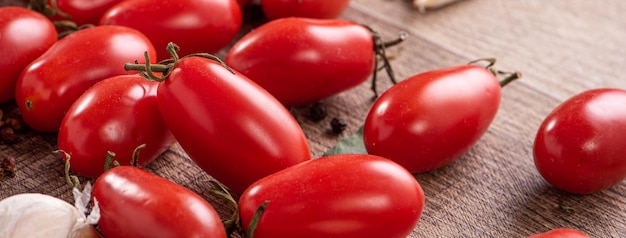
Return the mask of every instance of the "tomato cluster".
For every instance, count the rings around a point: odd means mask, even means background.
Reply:
[[[416,74],[394,85],[379,97],[373,85],[375,100],[363,125],[363,138],[366,154],[342,154],[312,159],[306,135],[287,107],[309,105],[360,85],[383,67],[395,83],[384,49],[402,41],[383,42],[374,29],[351,21],[338,19],[350,1],[297,0],[287,1],[260,0],[267,21],[253,31],[242,33],[243,8],[255,2],[230,0],[199,1],[187,0],[111,0],[88,4],[83,1],[56,0],[37,3],[53,16],[20,7],[0,7],[0,36],[1,52],[0,69],[7,72],[0,77],[0,103],[15,100],[27,125],[40,132],[57,133],[59,154],[74,172],[95,179],[92,203],[102,211],[98,227],[105,236],[152,237],[226,237],[227,232],[214,208],[198,194],[140,168],[156,159],[176,142],[198,166],[222,184],[239,197],[235,227],[258,237],[405,237],[417,226],[426,198],[413,174],[438,169],[459,158],[471,148],[487,130],[498,111],[502,86],[520,76],[516,72],[500,82],[497,77],[503,72],[492,70],[493,60],[485,67],[473,63]],[[626,91],[617,89],[599,89],[583,93],[565,102],[547,117],[538,132],[534,146],[536,169],[554,186],[573,193],[593,193],[607,188],[626,178],[626,150],[619,144],[626,140],[626,116],[620,108],[626,101]],[[60,36],[52,23],[61,19],[74,21],[77,31]],[[212,54],[219,51],[227,52],[224,61]],[[108,169],[112,155],[118,166]]]

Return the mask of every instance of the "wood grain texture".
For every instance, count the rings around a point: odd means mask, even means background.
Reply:
[[[466,155],[448,166],[431,172],[415,175],[426,193],[426,206],[420,222],[409,237],[522,237],[560,227],[570,227],[582,230],[594,237],[626,237],[626,181],[605,191],[585,196],[568,194],[553,188],[543,180],[534,167],[532,159],[532,144],[537,128],[545,116],[562,101],[584,90],[599,87],[615,87],[626,88],[626,80],[620,72],[626,65],[626,18],[621,16],[626,10],[626,1],[617,0],[597,1],[575,0],[565,1],[521,0],[465,0],[437,10],[419,13],[409,0],[353,0],[342,18],[369,25],[387,39],[395,38],[401,31],[409,32],[409,37],[404,43],[389,50],[396,75],[400,79],[429,70],[466,63],[474,58],[497,57],[499,69],[521,71],[524,77],[504,88],[500,111],[488,131]],[[18,163],[17,176],[0,181],[0,199],[23,192],[36,192],[48,194],[70,201],[70,192],[63,179],[63,163],[52,151],[56,148],[56,135],[30,132],[20,136],[18,143],[11,145],[0,145],[0,157],[14,156]],[[312,156],[319,157],[342,137],[354,133],[362,123],[372,102],[368,82],[324,101],[330,115],[319,123],[308,119],[308,107],[291,108],[310,142]],[[180,184],[200,194],[217,207],[221,215],[226,216],[233,209],[209,195],[211,177],[190,161],[182,149],[176,144],[146,169]],[[329,122],[332,117],[344,117],[349,124],[342,135],[331,135]],[[385,75],[381,75],[379,89],[383,90],[391,86]]]

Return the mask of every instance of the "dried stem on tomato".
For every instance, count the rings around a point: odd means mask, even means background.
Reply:
[[[484,61],[488,64],[484,67],[488,70],[495,76],[504,75],[506,75],[505,78],[499,81],[500,86],[503,87],[507,85],[509,83],[513,81],[522,77],[522,73],[518,71],[512,72],[503,71],[499,70],[496,70],[494,66],[496,62],[496,58],[480,58],[482,59],[477,59],[469,62],[468,64],[477,64],[483,61]]]
[[[374,44],[374,52],[375,56],[374,63],[374,68],[372,74],[372,78],[371,89],[374,93],[374,98],[377,98],[379,94],[378,93],[376,84],[377,80],[377,71],[384,69],[392,83],[397,84],[392,67],[389,61],[389,58],[386,53],[386,49],[401,43],[408,37],[408,33],[404,32],[401,32],[398,38],[388,42],[383,42],[382,38],[379,33],[375,31],[371,28],[367,26],[363,25],[366,28],[372,33],[372,37]],[[379,66],[379,60],[382,60],[382,66]]]

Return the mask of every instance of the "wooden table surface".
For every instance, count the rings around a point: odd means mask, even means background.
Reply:
[[[499,112],[489,129],[473,148],[459,160],[443,168],[416,176],[426,194],[426,205],[419,223],[409,237],[522,237],[560,227],[578,228],[594,237],[626,237],[626,181],[607,190],[589,195],[575,195],[559,191],[544,181],[533,166],[532,145],[537,128],[547,114],[562,101],[584,90],[600,87],[616,87],[626,89],[626,79],[621,71],[626,67],[626,17],[621,16],[626,10],[626,0],[591,1],[587,0],[552,1],[538,0],[465,0],[442,8],[421,13],[414,8],[410,0],[353,0],[342,18],[369,25],[380,32],[385,38],[392,39],[402,31],[409,33],[409,37],[404,43],[389,50],[396,75],[400,79],[429,70],[462,64],[478,58],[496,57],[498,69],[522,71],[523,78],[510,84],[504,88]],[[15,157],[18,165],[16,176],[0,180],[0,199],[22,192],[38,192],[53,195],[71,202],[70,191],[63,179],[63,162],[51,152],[56,149],[56,135],[27,132],[14,145],[0,145],[0,157]],[[309,140],[313,156],[319,157],[342,137],[351,135],[361,126],[372,101],[367,82],[358,87],[322,101],[328,108],[329,116],[321,122],[313,122],[306,116],[309,108],[303,107],[293,109]],[[179,183],[199,193],[217,207],[225,217],[231,210],[208,193],[210,177],[189,160],[179,146],[175,145],[146,169]],[[328,123],[331,117],[342,117],[348,120],[348,128],[340,135],[330,135]],[[382,90],[391,86],[382,74],[380,80]]]

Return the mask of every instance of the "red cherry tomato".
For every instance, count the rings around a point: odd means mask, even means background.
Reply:
[[[159,237],[208,237],[227,238],[226,233],[219,216],[213,207],[203,198],[182,186],[138,168],[130,166],[121,166],[112,168],[103,174],[95,181],[92,194],[100,209],[101,215],[98,226],[106,237],[127,237],[137,238],[144,237],[148,238]]]
[[[65,113],[76,99],[86,90],[97,82],[113,76],[132,73],[124,70],[124,63],[144,58],[143,54],[147,51],[152,57],[156,57],[154,48],[148,39],[138,31],[127,27],[117,26],[98,26],[73,33],[60,40],[41,56],[28,65],[18,80],[16,88],[16,100],[23,118],[27,125],[38,131],[49,132],[57,132]]]
[[[64,17],[61,15],[56,15],[51,19],[60,20],[69,20],[73,22],[79,26],[86,24],[90,24],[97,25],[105,12],[110,8],[120,2],[125,0],[55,0],[59,11],[69,16],[69,18]],[[49,3],[52,0],[48,0]]]
[[[419,184],[409,172],[399,165],[385,158],[363,154],[345,154],[319,158],[296,165],[263,178],[251,185],[239,199],[239,208],[243,227],[249,226],[255,212],[265,201],[269,202],[261,215],[253,234],[255,238],[291,237],[310,238],[324,237],[397,238],[406,238],[412,231],[418,222],[422,212],[425,200],[423,192]]]
[[[168,58],[169,54],[166,49],[168,43],[173,42],[182,47],[178,53],[182,56],[193,53],[214,53],[225,47],[237,36],[242,24],[242,13],[241,8],[235,0],[214,0],[208,1],[186,0],[127,0],[114,6],[105,13],[99,24],[106,25],[122,25],[137,29],[144,33],[153,43],[157,50],[159,57],[163,59]]]
[[[0,103],[4,103],[13,99],[15,95],[15,87],[19,77],[25,67],[42,54],[52,45],[57,41],[57,34],[54,26],[50,20],[44,16],[34,11],[21,7],[0,7],[0,72]]]
[[[310,104],[358,85],[366,80],[372,74],[375,63],[375,44],[372,31],[361,25],[346,20],[326,20],[299,18],[284,18],[269,22],[259,27],[242,37],[228,52],[225,60],[228,65],[250,78],[268,91],[285,105],[296,106]]]
[[[526,238],[591,238],[587,234],[581,231],[575,229],[569,228],[557,228],[552,230],[542,233],[529,236]]]
[[[538,130],[534,144],[534,161],[537,169],[544,179],[555,187],[571,193],[586,194],[597,192],[608,188],[620,182],[626,178],[626,148],[623,144],[626,140],[626,90],[606,88],[599,88],[580,93],[565,101],[553,110],[544,120]]]
[[[289,17],[299,17],[323,19],[330,19],[339,17],[345,10],[348,6],[351,0],[272,0],[261,0],[260,4],[264,13],[267,18],[272,20],[275,19]]]
[[[133,152],[139,146],[145,143],[145,148],[141,149],[138,159],[138,165],[143,166],[151,162],[172,145],[176,142],[161,117],[157,104],[156,94],[158,83],[147,80],[136,74],[115,76],[97,83],[82,94],[70,108],[62,121],[58,135],[58,148],[71,155],[70,166],[72,170],[82,175],[95,178],[103,172],[107,151],[114,152],[116,160],[122,165],[130,165],[133,158]]]
[[[378,98],[370,110],[366,119],[363,130],[364,143],[368,153],[388,158],[402,165],[410,171],[416,173],[434,170],[454,161],[471,148],[487,129],[497,113],[500,101],[501,91],[499,83],[494,74],[482,67],[474,65],[463,65],[459,66],[431,71],[415,75],[391,87]]]
[[[172,67],[170,75],[159,86],[157,94],[158,104],[166,123],[184,150],[202,169],[235,192],[240,193],[251,184],[260,178],[311,158],[307,140],[299,124],[286,108],[268,93],[253,82],[235,71],[231,72],[221,64],[213,60],[202,57],[185,57]]]

